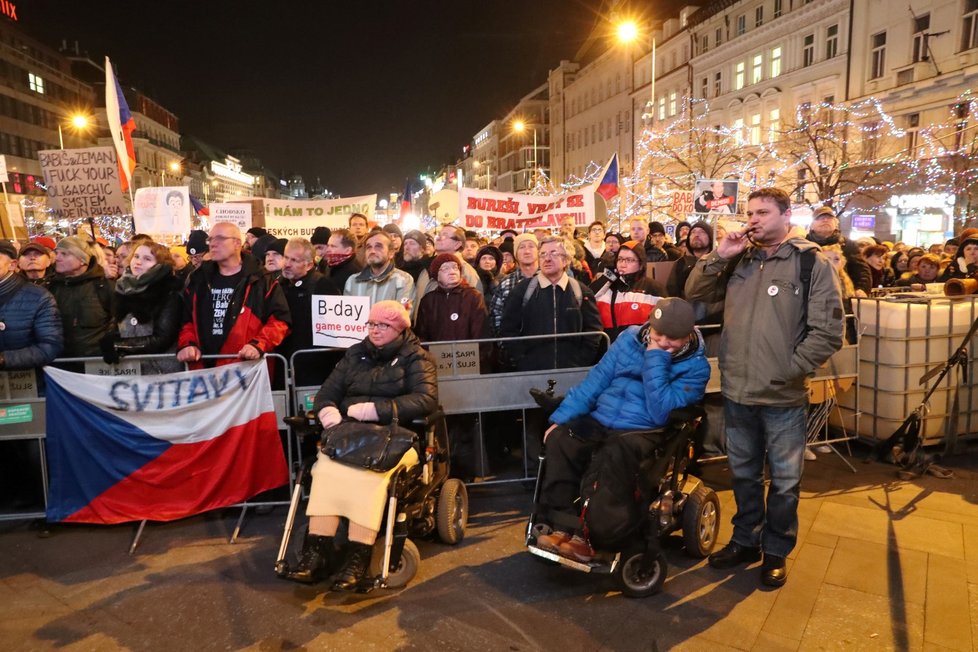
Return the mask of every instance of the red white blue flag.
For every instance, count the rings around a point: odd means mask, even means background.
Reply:
[[[288,482],[288,471],[280,440],[265,362],[231,364],[211,369],[154,376],[92,376],[46,367],[46,444],[50,478],[47,518],[52,521],[110,524],[138,520],[168,521],[231,505]]]
[[[136,165],[132,135],[136,128],[136,123],[125,99],[123,91],[114,73],[110,60],[106,56],[105,63],[105,102],[107,118],[110,132],[117,155],[120,173],[120,183],[123,192],[128,191]]]
[[[605,168],[595,188],[595,192],[603,197],[607,201],[609,201],[620,193],[618,185],[619,177],[619,170],[617,153],[615,153]]]
[[[401,199],[401,204],[400,208],[399,219],[402,220],[411,212],[412,206],[411,181],[409,178],[406,183],[406,187]]]

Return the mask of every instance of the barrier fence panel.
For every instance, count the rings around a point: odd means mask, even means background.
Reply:
[[[31,486],[22,486],[28,483],[41,490],[41,503],[46,508],[47,485],[48,481],[44,443],[46,427],[45,402],[38,384],[37,372],[33,370],[0,372],[0,452],[11,466],[8,470],[9,476],[4,479],[4,484],[10,486],[12,493],[10,511],[0,511],[0,521],[43,518],[46,511],[37,511],[37,504],[31,500]],[[36,474],[29,473],[36,465]],[[23,502],[22,507],[14,503],[18,501]],[[15,488],[14,483],[22,485]]]

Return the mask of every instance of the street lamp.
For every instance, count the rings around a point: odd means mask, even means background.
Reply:
[[[76,132],[86,129],[90,124],[90,119],[86,116],[82,114],[74,114],[69,117],[69,123]],[[65,150],[63,135],[62,124],[59,120],[58,126],[58,130],[60,149]]]
[[[181,163],[177,161],[173,161],[168,164],[169,169],[173,174],[174,177],[181,171]],[[165,170],[161,169],[161,186],[165,185]]]
[[[629,44],[637,40],[641,34],[637,23],[633,20],[628,19],[618,23],[616,29],[616,35],[619,42],[623,44]],[[651,112],[654,117],[656,97],[655,92],[656,62],[656,40],[654,31],[650,27],[651,45],[651,81],[650,85],[651,97]]]
[[[532,128],[533,132],[533,183],[536,184],[537,165],[538,161],[537,156],[537,130],[535,124]],[[527,128],[525,121],[518,119],[513,122],[512,128],[514,132],[521,134],[524,133]]]

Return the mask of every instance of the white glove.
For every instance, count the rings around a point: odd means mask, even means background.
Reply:
[[[371,402],[364,402],[349,406],[347,410],[347,415],[352,418],[364,422],[374,422],[378,421],[378,416],[375,404]]]
[[[342,415],[336,407],[332,406],[327,406],[320,410],[317,416],[324,428],[329,428],[340,423],[342,419]]]

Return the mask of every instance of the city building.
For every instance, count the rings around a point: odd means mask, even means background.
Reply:
[[[494,189],[503,192],[526,192],[533,189],[538,181],[537,174],[549,175],[550,167],[549,85],[544,83],[520,99],[513,109],[496,125],[494,137],[498,139],[498,172],[494,172]]]

